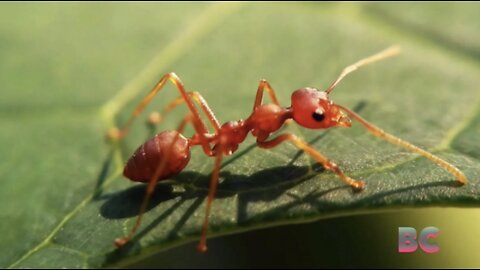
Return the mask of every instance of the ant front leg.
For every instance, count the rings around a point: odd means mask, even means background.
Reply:
[[[277,98],[274,90],[267,80],[263,79],[262,79],[259,84],[257,91],[252,113],[256,111],[255,110],[262,105],[264,91],[266,91],[270,97],[272,103],[278,106],[281,106]],[[287,125],[291,123],[291,119],[286,119],[285,122]]]
[[[295,135],[289,133],[285,133],[274,138],[268,141],[257,141],[258,147],[269,149],[275,147],[285,141],[289,141],[295,145],[295,146],[304,151],[321,164],[327,169],[335,173],[340,179],[353,188],[357,190],[362,190],[365,186],[365,182],[359,180],[355,180],[344,174],[338,166],[316,150]]]
[[[264,91],[267,91],[271,99],[274,104],[280,106],[280,105],[277,98],[273,88],[271,86],[265,79],[262,79],[259,84],[257,91],[253,109],[255,111],[258,107],[262,105],[262,103]]]

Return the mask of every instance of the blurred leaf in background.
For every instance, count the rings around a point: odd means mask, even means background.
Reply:
[[[322,218],[383,211],[415,206],[477,206],[479,202],[480,145],[477,138],[480,132],[479,41],[476,32],[480,7],[477,3],[378,4],[374,3],[141,3],[2,3],[0,11],[0,79],[1,85],[0,114],[2,151],[0,169],[2,175],[0,217],[0,267],[97,267],[122,266],[159,251],[197,239],[204,212],[204,201],[212,164],[195,148],[186,171],[173,179],[174,185],[160,185],[140,230],[131,247],[117,251],[112,240],[126,233],[136,217],[145,188],[121,177],[123,162],[152,132],[140,120],[120,147],[112,147],[103,140],[107,128],[125,121],[134,106],[164,73],[175,70],[190,90],[200,90],[222,122],[248,116],[259,79],[265,78],[271,82],[283,104],[288,107],[291,91],[305,86],[326,87],[346,65],[393,44],[402,45],[402,55],[356,72],[341,84],[331,96],[336,102],[355,109],[367,119],[398,136],[434,152],[459,167],[471,180],[467,186],[455,189],[453,177],[427,160],[373,137],[357,125],[350,129],[334,129],[320,132],[288,127],[339,164],[351,176],[365,180],[369,186],[362,193],[354,193],[332,174],[324,171],[292,146],[287,144],[270,151],[255,148],[251,138],[223,164],[222,179],[211,217],[210,235],[220,235],[278,225],[311,221]],[[157,109],[178,95],[170,86],[156,98],[149,111]],[[186,110],[178,109],[159,129],[173,129]],[[214,246],[208,256],[222,255],[221,249],[239,248]],[[280,242],[291,249],[292,242]],[[175,267],[175,260],[163,263]],[[391,225],[395,236],[397,228]]]

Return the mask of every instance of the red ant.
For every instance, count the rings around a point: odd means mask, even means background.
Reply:
[[[345,76],[358,68],[398,54],[401,50],[397,47],[392,47],[359,61],[345,68],[334,82],[324,91],[309,87],[296,90],[291,95],[291,107],[281,107],[273,89],[266,80],[260,80],[252,112],[246,120],[230,121],[220,125],[205,99],[197,92],[187,92],[182,82],[175,73],[167,73],[139,104],[124,127],[120,130],[115,128],[109,131],[110,138],[119,139],[125,135],[133,122],[153,98],[163,87],[167,81],[171,81],[182,95],[170,103],[163,109],[163,115],[184,102],[188,107],[190,112],[181,122],[177,130],[161,132],[140,146],[128,161],[124,169],[124,175],[131,180],[148,183],[147,191],[134,227],[126,237],[116,239],[115,244],[120,247],[126,244],[132,237],[140,226],[141,220],[157,182],[176,175],[184,169],[190,158],[190,150],[192,146],[200,145],[207,156],[215,157],[215,164],[211,178],[204,220],[198,250],[203,253],[207,250],[206,237],[211,206],[214,199],[219,177],[219,172],[223,156],[233,154],[249,133],[256,137],[256,142],[259,147],[269,149],[288,141],[308,154],[327,169],[335,173],[343,181],[357,191],[366,187],[363,181],[353,179],[343,173],[338,166],[294,134],[286,133],[270,138],[272,134],[280,129],[288,119],[293,119],[297,124],[310,129],[322,129],[340,126],[351,127],[350,117],[356,120],[375,136],[419,154],[434,162],[457,178],[457,182],[462,185],[467,182],[465,175],[457,168],[439,157],[390,134],[370,123],[348,108],[334,103],[329,99],[329,95],[337,85]],[[187,123],[194,125],[195,133],[190,139],[181,135]],[[201,117],[195,103],[199,105],[215,131],[210,132]],[[150,118],[151,123],[161,122],[162,114],[153,113]],[[264,91],[268,92],[273,104],[262,104]]]

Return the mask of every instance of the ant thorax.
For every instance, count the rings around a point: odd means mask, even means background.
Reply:
[[[250,116],[245,122],[251,132],[252,130],[252,135],[257,137],[261,140],[267,137],[272,133],[278,130],[282,127],[286,120],[292,117],[290,108],[285,108],[275,104],[264,104],[255,109]]]

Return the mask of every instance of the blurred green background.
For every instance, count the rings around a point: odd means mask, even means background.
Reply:
[[[4,179],[1,184],[0,229],[3,233],[0,244],[0,267],[85,267],[110,264],[86,260],[83,250],[103,251],[112,248],[109,241],[125,231],[121,220],[106,220],[98,213],[104,201],[85,200],[102,178],[104,161],[110,150],[102,136],[113,121],[123,122],[134,104],[161,75],[170,71],[176,71],[187,85],[202,93],[222,121],[244,117],[251,108],[258,79],[267,78],[277,90],[282,102],[287,104],[291,90],[308,85],[328,85],[345,65],[393,44],[400,44],[407,56],[369,69],[346,80],[334,98],[352,107],[361,102],[371,102],[366,114],[386,130],[394,130],[424,146],[434,146],[444,127],[428,117],[438,114],[421,111],[415,104],[415,97],[426,99],[436,90],[440,95],[451,94],[452,104],[469,108],[477,104],[480,63],[479,3],[446,3],[112,3],[0,3],[0,116],[2,153],[0,157],[0,172]],[[480,212],[476,209],[446,208],[409,209],[323,220],[308,224],[282,226],[217,238],[209,240],[210,252],[197,255],[194,242],[134,261],[123,262],[118,266],[160,268],[199,267],[479,267]],[[397,254],[397,235],[399,226],[423,227],[436,225],[442,232],[438,240],[442,250],[437,254]],[[352,171],[402,157],[389,154],[391,149],[380,143],[373,148],[391,155],[377,161],[378,151],[362,161],[349,158],[348,146],[337,145],[333,137],[328,138],[329,154]],[[108,192],[119,192],[131,186],[123,179],[108,186]],[[145,134],[133,133],[127,144],[128,151],[137,146]],[[400,111],[405,120],[400,118],[396,103],[414,104],[418,111]],[[435,127],[430,133],[414,126],[426,122]],[[477,144],[458,146],[479,154]],[[476,177],[479,173],[475,163],[465,161]],[[166,120],[165,127],[175,126],[178,119]],[[172,91],[164,94],[164,101],[173,98],[176,94]],[[83,227],[94,228],[98,225],[99,231],[81,231]],[[375,106],[381,106],[384,115],[375,114]],[[197,154],[193,167],[205,159]],[[455,122],[448,113],[444,119]],[[471,129],[478,134],[478,123]],[[195,169],[210,170],[199,165]],[[397,73],[383,72],[389,68]],[[415,67],[421,67],[421,77]],[[467,114],[467,108],[458,115]],[[71,240],[72,246],[63,245]]]

